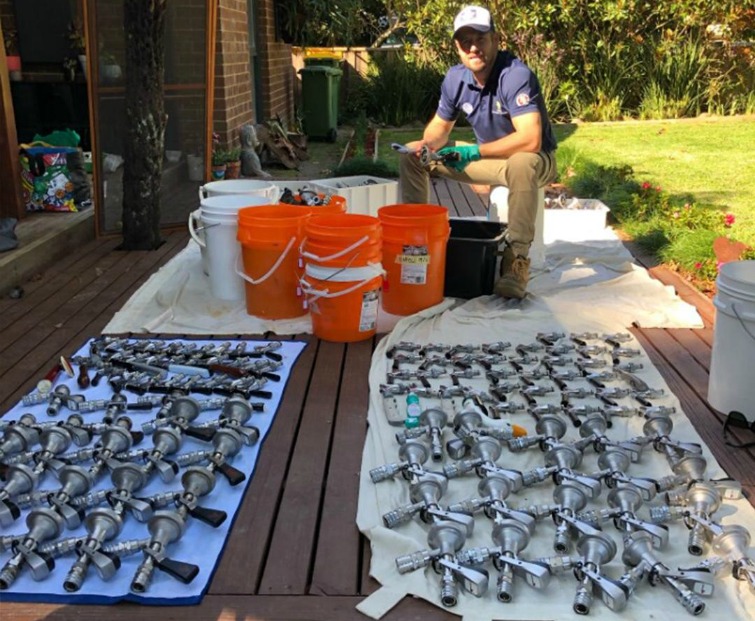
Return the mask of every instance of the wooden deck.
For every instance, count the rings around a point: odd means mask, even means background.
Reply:
[[[368,400],[368,373],[374,341],[337,345],[306,336],[310,343],[295,365],[279,413],[267,439],[220,565],[200,606],[147,608],[125,603],[114,606],[70,606],[0,602],[0,619],[31,620],[159,618],[164,621],[270,619],[334,621],[365,618],[353,607],[378,586],[369,576],[369,542],[359,534],[355,524],[359,472]],[[19,300],[0,299],[2,322],[0,345],[0,411],[5,412],[42,377],[60,355],[72,353],[89,338],[98,335],[113,315],[151,274],[184,247],[189,236],[173,232],[157,252],[116,252],[117,239],[93,240],[46,270],[41,278],[24,284],[25,295]],[[755,490],[755,459],[751,450],[729,448],[722,442],[722,416],[706,404],[712,337],[713,308],[710,301],[664,268],[650,267],[653,276],[676,287],[681,296],[699,309],[707,327],[697,330],[633,329],[714,455],[731,476],[741,481],[749,492]],[[436,181],[435,199],[461,217],[484,213],[484,202],[469,187]],[[406,598],[384,618],[391,620],[438,620],[458,618],[423,601]]]

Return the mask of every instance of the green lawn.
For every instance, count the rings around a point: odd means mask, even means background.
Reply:
[[[609,123],[564,124],[556,126],[559,142],[558,161],[562,177],[572,164],[579,161],[592,161],[605,166],[628,165],[633,168],[635,179],[641,182],[647,181],[673,195],[691,195],[695,203],[712,205],[736,215],[736,223],[732,236],[755,247],[755,116],[734,117],[706,118],[660,121],[632,121]],[[380,157],[396,164],[397,158],[390,150],[390,142],[405,142],[419,138],[421,130],[384,130],[380,134]],[[469,141],[472,135],[470,129],[460,128],[453,133],[456,138]]]

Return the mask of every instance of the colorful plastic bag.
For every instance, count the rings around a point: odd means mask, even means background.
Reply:
[[[27,211],[41,211],[74,212],[78,211],[74,201],[74,187],[67,164],[67,154],[78,152],[77,148],[67,147],[41,146],[33,144],[31,145],[21,145],[20,155],[22,186],[23,196]]]

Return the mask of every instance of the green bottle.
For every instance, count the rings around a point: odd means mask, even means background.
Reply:
[[[405,422],[405,428],[414,428],[418,427],[420,423],[419,419],[421,412],[421,408],[419,396],[411,390],[406,397],[407,411]]]

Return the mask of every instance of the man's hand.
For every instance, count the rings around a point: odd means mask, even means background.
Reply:
[[[481,159],[480,150],[478,145],[466,145],[464,146],[446,147],[436,152],[442,158],[445,165],[452,168],[458,172],[462,172],[465,167],[471,162]]]

